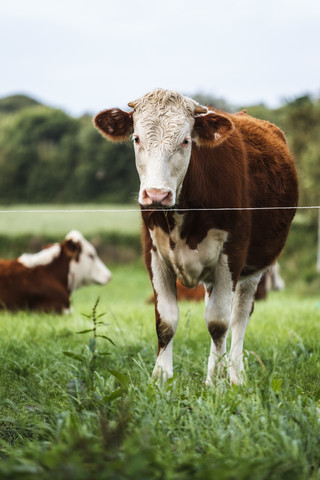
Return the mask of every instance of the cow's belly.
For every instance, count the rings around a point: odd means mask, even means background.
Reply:
[[[169,234],[165,233],[160,227],[156,227],[150,232],[153,243],[157,250],[161,259],[172,267],[179,281],[184,285],[188,287],[194,287],[200,282],[211,283],[213,272],[222,252],[224,244],[227,238],[227,232],[214,229],[210,229],[202,242],[198,244],[196,249],[191,249],[185,239],[181,239],[180,235],[179,228],[175,227]]]

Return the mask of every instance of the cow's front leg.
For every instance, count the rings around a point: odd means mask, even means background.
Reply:
[[[263,272],[257,272],[256,274],[244,279],[240,280],[236,288],[235,295],[232,307],[231,324],[231,328],[232,338],[230,354],[230,379],[231,383],[238,384],[242,384],[243,364],[243,347],[245,331],[251,314],[253,310],[254,295]]]
[[[173,342],[173,338],[177,328],[179,316],[179,311],[177,302],[176,287],[176,277],[167,264],[159,257],[158,252],[152,251],[151,258],[151,275],[155,296],[156,329],[158,337],[158,354],[155,366],[153,372],[153,377],[158,379],[162,382],[173,376],[173,363],[172,358]]]
[[[208,361],[208,368],[206,382],[207,386],[211,385],[214,377],[225,373],[227,367],[226,358],[226,344],[227,336],[230,320],[232,299],[233,297],[232,280],[226,256],[222,255],[220,258],[215,270],[212,284],[206,285],[206,300],[205,319],[208,330],[211,336],[211,346]]]

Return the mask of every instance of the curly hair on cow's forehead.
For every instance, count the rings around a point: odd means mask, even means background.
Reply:
[[[158,88],[146,94],[133,102],[130,102],[130,106],[134,108],[135,112],[140,113],[143,111],[152,109],[156,108],[158,110],[166,110],[173,107],[183,108],[187,115],[193,116],[195,106],[197,103],[191,99],[182,95],[175,91],[162,89]]]

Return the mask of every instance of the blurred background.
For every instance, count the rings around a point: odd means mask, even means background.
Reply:
[[[58,241],[71,229],[78,228],[94,243],[103,259],[108,263],[130,262],[141,258],[139,213],[135,211],[138,181],[131,144],[112,144],[105,141],[92,126],[92,116],[104,108],[119,107],[125,109],[128,102],[157,87],[174,89],[199,101],[232,112],[245,108],[248,113],[276,124],[285,132],[299,172],[301,206],[319,205],[320,161],[320,3],[315,0],[294,1],[280,0],[258,1],[250,0],[203,1],[197,4],[188,0],[164,1],[158,4],[144,0],[118,2],[97,0],[91,2],[68,0],[48,4],[37,0],[21,1],[2,0],[0,7],[0,33],[2,66],[0,85],[0,256],[9,258],[25,251],[37,251],[45,242]],[[281,270],[287,284],[299,292],[319,293],[320,279],[317,270],[317,249],[318,209],[309,209],[297,213],[281,262]]]

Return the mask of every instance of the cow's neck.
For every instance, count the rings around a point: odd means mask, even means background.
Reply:
[[[70,265],[70,257],[68,257],[62,250],[60,254],[60,255],[50,264],[46,266],[46,268],[50,273],[52,275],[69,291],[68,281],[68,277]]]

